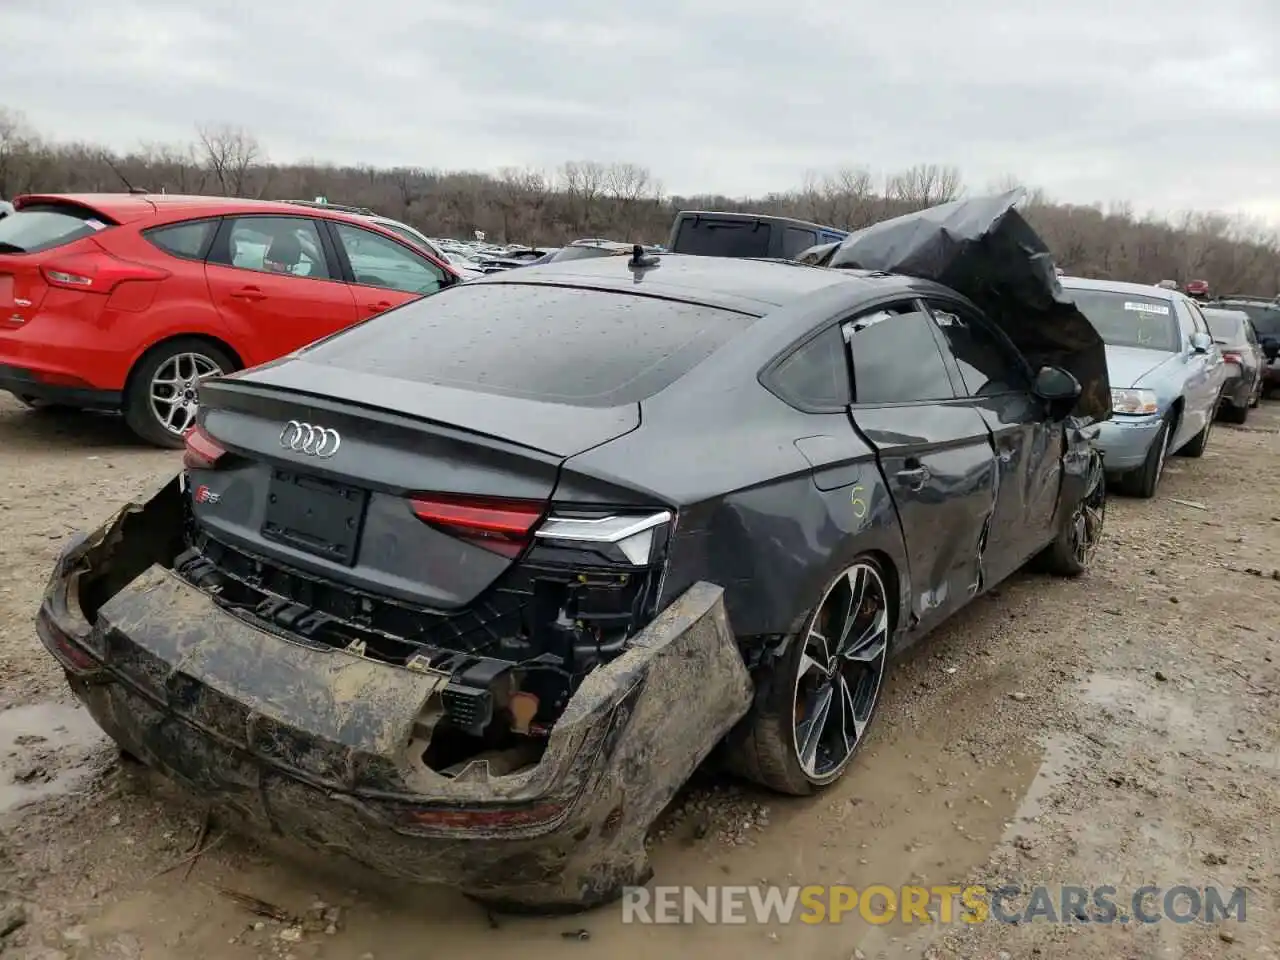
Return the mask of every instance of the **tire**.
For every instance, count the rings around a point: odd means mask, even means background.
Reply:
[[[816,606],[805,614],[799,631],[789,637],[783,653],[757,672],[756,699],[751,711],[730,734],[726,759],[730,770],[780,793],[799,796],[811,795],[839,779],[864,741],[876,711],[888,663],[890,642],[897,614],[888,576],[873,557],[862,555],[827,583]],[[816,738],[806,744],[805,720],[817,721]],[[863,601],[850,621],[845,615],[860,590]],[[841,639],[827,644],[822,632],[841,632]],[[833,631],[830,624],[847,622],[850,629]],[[850,641],[843,656],[839,650],[839,643]],[[820,649],[828,662],[818,663]],[[807,732],[815,731],[812,721]],[[850,743],[849,726],[854,735]]]
[[[1225,404],[1221,409],[1221,413],[1222,419],[1226,422],[1239,425],[1244,424],[1247,420],[1249,413],[1250,405],[1245,405]]]
[[[1037,558],[1036,567],[1048,573],[1065,577],[1076,577],[1088,570],[1104,530],[1106,505],[1106,485],[1101,458],[1095,452],[1090,465],[1084,494],[1070,512],[1064,516],[1056,537]]]
[[[206,340],[195,337],[181,337],[161,344],[143,356],[131,373],[125,395],[124,412],[126,423],[135,434],[152,445],[177,449],[184,445],[183,433],[195,420],[194,388],[199,377],[233,371],[237,365],[224,349]],[[173,401],[165,398],[152,402],[153,392],[167,393],[170,388],[173,392]],[[167,409],[171,412],[167,421],[160,412]]]
[[[1168,445],[1172,428],[1172,420],[1167,416],[1153,440],[1143,466],[1123,476],[1121,486],[1125,493],[1139,498],[1148,499],[1153,497],[1163,473],[1164,465],[1168,455]]]
[[[1202,456],[1207,446],[1215,419],[1212,415],[1206,422],[1205,427],[1182,448],[1177,451],[1178,455],[1193,458],[1198,458]],[[1221,397],[1217,400],[1211,409],[1217,410]]]

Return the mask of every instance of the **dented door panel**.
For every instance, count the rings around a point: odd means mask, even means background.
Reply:
[[[1001,580],[1019,567],[1052,537],[1060,481],[1063,444],[1061,424],[1046,419],[1044,405],[1028,394],[1007,393],[974,398],[970,401],[990,430],[999,470],[1000,493],[991,525],[991,538],[986,553],[986,566],[989,584]]]
[[[964,403],[944,402],[852,408],[853,422],[878,452],[881,471],[898,513],[907,552],[911,580],[910,608],[915,633],[927,631],[978,593],[988,577],[983,570],[983,558],[998,492],[999,474],[986,423],[976,410]]]

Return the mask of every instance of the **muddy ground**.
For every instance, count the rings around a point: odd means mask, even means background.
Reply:
[[[1106,539],[1092,573],[1074,583],[1022,574],[967,610],[896,668],[871,742],[839,785],[810,800],[783,799],[725,780],[702,778],[665,819],[653,844],[658,884],[934,884],[979,882],[1117,887],[1119,902],[1143,884],[1248,887],[1246,922],[1080,925],[988,923],[974,926],[872,926],[858,918],[817,926],[624,926],[616,906],[571,919],[495,919],[449,890],[397,890],[347,867],[255,846],[212,827],[203,857],[186,859],[205,822],[203,808],[121,761],[67,695],[60,675],[36,641],[30,621],[56,550],[71,531],[97,525],[122,501],[177,468],[178,454],[142,448],[115,418],[27,411],[5,397],[0,403],[0,921],[5,957],[237,960],[241,958],[418,959],[436,955],[641,958],[673,950],[711,960],[748,955],[843,959],[863,957],[1040,957],[1171,958],[1280,956],[1280,751],[1280,496],[1280,403],[1257,410],[1244,429],[1219,425],[1202,460],[1173,459],[1158,500],[1111,500]],[[282,911],[283,921],[256,915],[230,893],[257,897]]]

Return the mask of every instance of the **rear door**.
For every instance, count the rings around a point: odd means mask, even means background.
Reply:
[[[1013,345],[984,315],[957,299],[938,297],[926,300],[945,343],[956,384],[989,428],[999,468],[998,492],[985,559],[989,580],[998,581],[1012,572],[1051,538],[1055,521],[1065,439],[1060,425],[1047,418],[1045,404],[1033,395],[1031,369]]]
[[[933,320],[922,301],[908,300],[869,309],[845,322],[843,328],[854,372],[854,401],[849,412],[856,427],[877,452],[883,474],[897,506],[909,560],[912,591],[909,609],[919,631],[927,630],[969,601],[986,583],[981,564],[996,495],[997,467],[986,423],[970,403],[958,399],[933,330]]]
[[[344,276],[350,282],[359,315],[363,319],[429,294],[435,293],[453,281],[451,275],[416,249],[370,230],[337,221],[328,221],[326,226],[332,235]]]
[[[210,294],[222,318],[240,334],[238,341],[249,345],[254,356],[244,357],[248,366],[271,360],[351,325],[360,318],[350,286],[341,280],[337,259],[314,217],[287,216],[238,216],[225,218],[215,238],[205,267]]]

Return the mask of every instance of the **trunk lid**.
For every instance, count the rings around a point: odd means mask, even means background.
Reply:
[[[547,510],[564,459],[638,427],[638,407],[582,408],[496,395],[318,367],[292,358],[238,376],[204,382],[200,392],[200,427],[214,445],[213,464],[187,461],[195,520],[202,534],[231,549],[260,577],[270,576],[276,565],[372,594],[444,611],[466,608],[499,579],[519,554],[520,525],[530,526]]]

